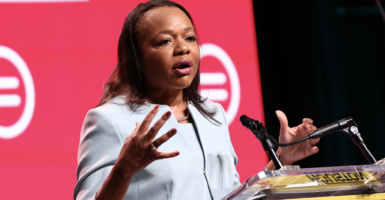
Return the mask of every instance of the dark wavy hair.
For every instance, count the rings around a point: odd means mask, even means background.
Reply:
[[[127,100],[126,103],[134,113],[147,100],[146,95],[145,86],[146,82],[143,76],[138,56],[141,56],[140,48],[138,40],[142,37],[139,33],[143,33],[138,26],[145,13],[153,9],[167,6],[170,7],[176,7],[183,11],[188,17],[190,19],[198,39],[197,41],[199,45],[199,39],[196,27],[191,16],[185,8],[179,4],[168,0],[151,0],[145,3],[142,3],[135,7],[127,16],[124,22],[122,30],[119,38],[118,47],[118,63],[106,82],[101,100],[97,106],[100,106],[106,103],[113,98],[117,96],[125,95]],[[206,99],[202,98],[198,92],[200,80],[200,66],[199,64],[197,73],[189,87],[183,89],[183,97],[184,101],[192,103],[198,110],[204,116],[211,121],[213,121],[217,124],[222,124],[213,117],[217,112],[216,108],[210,109],[203,104]]]

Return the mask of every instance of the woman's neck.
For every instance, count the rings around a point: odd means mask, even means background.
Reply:
[[[185,105],[185,103],[183,99],[183,90],[154,90],[148,89],[146,92],[146,96],[148,99],[150,103],[156,104],[160,104],[167,105],[171,107],[179,106],[181,105]]]
[[[153,90],[149,89],[145,92],[147,93],[146,97],[147,97],[150,103],[168,105],[176,118],[178,119],[182,118],[186,116],[188,112],[187,105],[183,98],[183,90]],[[190,120],[183,122],[184,123],[188,122]]]

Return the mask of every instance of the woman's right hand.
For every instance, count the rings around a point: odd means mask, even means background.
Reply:
[[[150,111],[141,124],[137,121],[136,128],[126,139],[115,164],[111,172],[107,177],[102,186],[95,196],[96,199],[101,200],[117,199],[122,200],[124,199],[132,177],[138,172],[156,160],[167,158],[171,158],[179,155],[179,151],[170,152],[166,153],[157,151],[157,148],[172,137],[172,136],[176,134],[176,129],[172,129],[154,141],[154,139],[158,132],[171,115],[171,111],[168,111],[149,129],[151,122],[159,110],[159,104]],[[151,142],[156,148],[155,150],[152,149]]]
[[[143,169],[151,163],[156,160],[175,157],[179,155],[179,151],[169,152],[159,152],[157,148],[177,133],[176,129],[174,128],[170,130],[166,133],[154,141],[154,139],[158,132],[165,123],[171,116],[171,112],[168,111],[149,129],[151,123],[153,119],[159,110],[159,105],[156,105],[147,115],[144,119],[142,123],[136,122],[136,129],[126,138],[119,156],[115,165],[116,170],[123,174],[127,176],[132,176],[136,173]],[[154,151],[151,144],[151,143],[156,147]]]

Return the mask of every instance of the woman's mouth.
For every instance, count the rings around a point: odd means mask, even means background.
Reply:
[[[173,67],[173,71],[177,73],[179,75],[183,75],[181,76],[187,75],[191,73],[193,64],[192,63],[190,60],[182,60]]]

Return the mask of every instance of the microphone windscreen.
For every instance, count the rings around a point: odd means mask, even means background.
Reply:
[[[243,126],[247,126],[252,120],[248,117],[246,115],[242,115],[240,118],[241,123]]]

